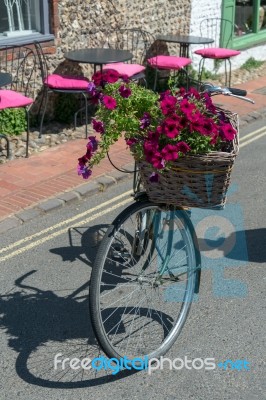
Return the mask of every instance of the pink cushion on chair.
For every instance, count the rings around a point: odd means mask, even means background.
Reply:
[[[10,108],[23,107],[24,107],[33,103],[33,99],[27,97],[19,93],[12,90],[0,90],[0,109]]]
[[[200,49],[195,51],[195,55],[196,54],[200,55],[205,58],[222,59],[229,58],[240,54],[240,51],[224,48],[207,48],[203,49]]]
[[[145,67],[139,64],[135,64],[123,63],[122,62],[118,63],[106,64],[103,69],[103,70],[112,69],[116,71],[121,75],[126,75],[129,77],[131,77],[145,70]]]
[[[50,75],[49,75],[45,82],[48,86],[49,87],[53,89],[60,89],[65,90],[63,89],[84,90],[82,89],[87,90],[89,81],[90,80],[84,77],[72,76],[65,76],[56,74],[52,74]]]
[[[192,60],[184,57],[170,56],[159,55],[151,58],[146,61],[152,66],[156,67],[160,69],[174,69],[178,70],[190,64],[191,64]]]

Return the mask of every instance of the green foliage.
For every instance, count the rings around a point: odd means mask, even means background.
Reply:
[[[248,71],[252,71],[250,70],[258,68],[265,62],[257,60],[256,60],[252,57],[250,57],[240,68],[240,69],[244,69]]]
[[[9,108],[0,111],[0,132],[3,133],[10,135],[19,135],[27,129],[27,125],[26,110],[23,108]]]
[[[56,120],[63,123],[71,123],[73,120],[74,113],[78,110],[79,106],[79,102],[77,96],[73,94],[69,93],[59,93],[56,99],[55,104],[55,113],[54,115]]]

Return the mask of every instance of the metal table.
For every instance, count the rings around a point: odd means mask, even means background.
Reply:
[[[8,73],[2,72],[0,72],[0,87],[2,87],[8,85],[12,83],[12,75]]]
[[[80,49],[71,51],[64,54],[64,57],[68,60],[80,63],[94,64],[94,71],[95,73],[98,65],[102,73],[102,66],[106,64],[111,63],[122,62],[130,60],[133,58],[133,54],[126,50],[115,49],[105,48],[87,48],[85,49]]]
[[[192,44],[197,44],[201,45],[213,43],[215,39],[209,38],[207,38],[199,36],[181,35],[177,34],[169,34],[165,35],[161,35],[157,36],[157,39],[163,41],[167,42],[178,43],[180,46],[180,57],[185,57],[189,58],[189,46]]]

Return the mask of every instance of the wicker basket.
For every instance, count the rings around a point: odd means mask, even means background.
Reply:
[[[150,163],[137,161],[137,165],[140,172],[143,184],[150,200],[157,204],[166,204],[185,207],[212,208],[223,208],[226,201],[226,195],[230,182],[231,173],[239,147],[238,139],[238,116],[227,111],[226,114],[229,118],[231,123],[237,131],[237,134],[233,142],[228,142],[228,148],[224,151],[217,151],[206,154],[196,155],[188,155],[181,157],[174,162],[173,168],[160,174],[158,182],[150,182],[150,176],[154,171]]]

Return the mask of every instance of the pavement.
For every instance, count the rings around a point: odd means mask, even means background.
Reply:
[[[92,176],[88,180],[84,180],[76,173],[77,159],[85,153],[87,139],[77,139],[48,149],[39,153],[33,154],[28,158],[23,158],[12,160],[0,165],[0,233],[3,233],[41,215],[60,208],[79,199],[95,195],[100,191],[106,190],[109,186],[117,184],[120,180],[131,178],[131,174],[126,174],[117,170],[109,163],[108,159],[103,160],[100,165],[94,168]],[[266,75],[239,85],[234,86],[247,90],[248,96],[254,100],[255,104],[248,103],[228,96],[218,96],[214,98],[215,104],[239,114],[240,124],[240,137],[242,127],[258,119],[264,118],[266,114]],[[126,147],[125,142],[121,139],[111,148],[110,157],[117,167],[132,170],[133,164],[133,159]]]

